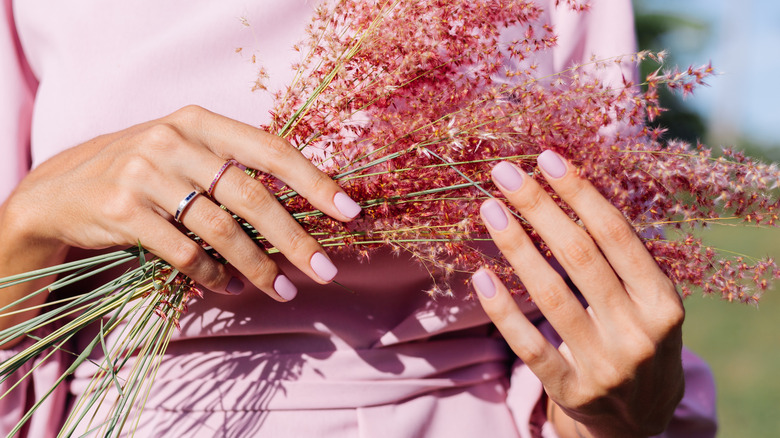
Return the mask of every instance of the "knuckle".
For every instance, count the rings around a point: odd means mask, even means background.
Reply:
[[[262,184],[251,178],[245,177],[246,178],[241,178],[236,188],[236,192],[240,198],[249,206],[254,209],[261,211],[271,206],[276,201]]]
[[[264,143],[267,150],[270,154],[272,158],[276,158],[285,156],[293,152],[297,152],[297,150],[288,142],[284,139],[280,137],[276,136],[269,136]]]
[[[119,178],[125,177],[129,182],[147,181],[150,175],[150,173],[154,171],[154,164],[144,157],[137,155],[132,155],[124,160],[121,165],[120,175]]]
[[[547,310],[547,312],[554,313],[561,312],[565,310],[572,299],[571,291],[561,283],[555,282],[545,284],[541,288],[540,299]]]
[[[200,276],[197,281],[209,290],[216,291],[220,290],[224,288],[227,280],[222,273],[223,268],[218,266],[213,269],[202,269],[199,273]]]
[[[176,121],[180,123],[187,124],[199,121],[208,111],[202,107],[194,104],[190,104],[183,107],[171,114],[171,119]]]
[[[517,196],[512,199],[512,203],[522,212],[527,213],[533,213],[542,209],[545,200],[548,195],[539,187],[535,187],[527,192],[522,194],[522,196]]]
[[[251,267],[247,268],[243,274],[256,286],[262,289],[272,288],[273,282],[279,271],[277,266],[268,256],[263,256],[257,258]]]
[[[650,321],[655,323],[654,327],[664,336],[682,327],[686,314],[682,301],[671,280],[664,276],[655,286],[648,289],[652,298],[648,303],[651,310],[647,315]]]
[[[181,144],[182,138],[176,127],[169,123],[161,122],[153,125],[143,131],[141,140],[146,148],[161,152],[169,152]]]
[[[661,334],[664,336],[675,331],[681,330],[685,319],[685,311],[684,306],[680,303],[679,299],[675,299],[674,302],[667,306],[661,314]]]
[[[124,223],[132,220],[136,215],[143,204],[136,194],[126,190],[119,190],[108,199],[102,203],[102,215],[111,222],[120,223]]]
[[[186,240],[178,244],[173,253],[173,260],[169,261],[184,273],[192,276],[193,273],[197,273],[200,266],[202,251],[199,245],[192,241]],[[206,281],[209,279],[200,277],[198,278],[202,281]],[[211,286],[213,285],[203,284],[207,286]]]
[[[614,214],[605,215],[605,216],[601,225],[603,236],[606,240],[620,244],[629,242],[636,237],[634,230],[628,224],[624,218],[618,212],[614,212]]]
[[[504,255],[508,257],[518,256],[529,250],[537,251],[535,248],[529,248],[530,242],[528,238],[524,236],[509,236],[506,238],[501,237],[494,240]]]
[[[287,238],[286,243],[290,252],[294,254],[298,254],[303,253],[308,254],[317,250],[318,248],[315,240],[300,227],[296,225],[291,227],[288,231],[286,238]]]
[[[528,339],[527,341],[518,345],[513,345],[513,349],[518,356],[523,360],[523,362],[532,367],[543,363],[546,357],[546,345],[545,345],[537,340]]]
[[[486,312],[488,313],[490,318],[497,327],[503,327],[507,326],[509,320],[513,312],[511,306],[495,305],[498,303],[489,303],[492,304],[485,308]]]
[[[669,310],[669,314],[667,316],[669,324],[668,325],[668,329],[673,330],[681,328],[683,325],[686,315],[684,306],[679,302],[679,299],[677,299],[674,306]]]
[[[606,398],[613,394],[620,393],[622,388],[631,382],[633,374],[628,371],[627,361],[621,359],[621,363],[603,362],[598,368],[598,372],[592,374],[591,384],[588,385],[583,392],[583,402],[592,402]]]
[[[581,178],[575,175],[571,175],[571,177],[566,179],[564,184],[560,184],[559,187],[556,187],[556,192],[566,199],[574,199],[578,197],[584,193],[586,188],[588,188],[589,184]]]
[[[317,169],[313,165],[312,168],[311,175],[308,182],[308,188],[314,193],[318,193],[327,189],[333,182],[329,177]]]
[[[633,360],[634,364],[639,365],[647,363],[653,360],[657,352],[657,347],[655,343],[646,336],[640,336],[633,338],[630,347],[630,353]],[[631,367],[632,370],[636,367]]]
[[[589,266],[597,260],[598,256],[597,250],[587,238],[575,237],[566,243],[563,248],[562,255],[572,266]]]
[[[237,235],[238,227],[237,223],[225,212],[222,210],[208,209],[212,211],[205,212],[200,219],[209,230],[220,239],[227,240],[233,239]]]

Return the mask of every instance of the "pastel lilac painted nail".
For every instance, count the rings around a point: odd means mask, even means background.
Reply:
[[[244,284],[241,280],[236,277],[232,277],[225,289],[226,292],[232,295],[238,295],[242,293],[244,289]]]
[[[489,274],[484,270],[478,270],[472,277],[472,281],[477,292],[485,298],[490,298],[494,297],[496,293],[496,289],[494,284]]]
[[[502,186],[506,189],[512,192],[517,190],[523,185],[523,177],[514,166],[507,162],[500,162],[491,170],[492,177]]]
[[[550,150],[546,150],[539,155],[537,162],[544,171],[553,178],[560,178],[565,175],[567,169],[565,164],[559,156],[554,152]]]
[[[339,191],[334,197],[333,201],[336,207],[341,213],[350,218],[356,217],[362,210],[360,206],[346,194]]]
[[[336,275],[338,271],[336,267],[324,254],[317,252],[310,258],[310,266],[321,279],[328,282],[332,280]]]
[[[289,301],[296,297],[298,291],[296,286],[283,274],[279,274],[274,281],[273,287],[277,294],[287,301]]]
[[[498,231],[501,231],[507,228],[508,224],[508,219],[503,209],[498,201],[491,199],[484,202],[480,208],[480,212],[484,218],[492,228]]]

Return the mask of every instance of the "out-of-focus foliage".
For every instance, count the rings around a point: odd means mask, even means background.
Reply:
[[[669,37],[680,28],[705,33],[709,32],[706,24],[684,17],[662,12],[649,12],[642,6],[645,1],[634,0],[636,31],[640,50],[650,50],[656,52],[664,50],[671,50],[667,63],[669,65],[675,65],[674,50],[669,45]],[[666,138],[683,140],[694,145],[705,137],[706,131],[706,123],[699,114],[688,107],[679,95],[673,93],[663,88],[660,93],[660,105],[668,110],[651,124],[667,128]],[[642,63],[641,68],[641,77],[647,77],[655,67],[649,63]]]
[[[672,12],[659,12],[651,10],[652,0],[633,0],[639,50],[650,50],[655,52],[666,50],[670,52],[667,61],[668,65],[679,65],[675,58],[675,52],[682,46],[686,46],[689,52],[692,44],[701,46],[713,36],[709,24],[689,15],[679,15]],[[780,162],[780,144],[768,144],[751,139],[748,134],[743,133],[734,145],[732,139],[727,140],[730,144],[721,144],[722,139],[714,138],[708,130],[708,121],[683,101],[681,97],[666,90],[660,90],[660,105],[668,110],[651,124],[669,129],[664,137],[668,139],[680,139],[695,145],[698,141],[705,141],[711,148],[730,147],[744,151],[746,155],[765,161]],[[646,63],[641,66],[641,78],[652,72],[652,65]],[[717,71],[719,61],[714,58],[713,63]],[[704,63],[711,60],[700,58],[699,62]]]

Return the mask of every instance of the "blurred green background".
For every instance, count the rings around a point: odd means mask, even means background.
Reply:
[[[719,437],[780,437],[780,376],[776,375],[780,368],[780,283],[762,297],[759,308],[721,301],[717,298],[695,295],[688,298],[685,303],[687,314],[684,331],[686,345],[710,363],[718,385]],[[713,102],[730,102],[725,96],[739,95],[741,102],[749,108],[749,94],[741,90],[717,89],[733,86],[734,76],[748,82],[756,71],[768,67],[729,59],[731,52],[722,46],[737,38],[732,33],[741,28],[755,32],[759,22],[735,22],[751,15],[744,13],[728,15],[729,7],[740,4],[757,12],[768,14],[776,14],[780,24],[777,4],[755,0],[724,6],[724,1],[691,1],[634,0],[640,48],[655,50],[669,49],[671,53],[670,65],[679,64],[682,69],[693,63],[700,64],[712,61],[717,70],[720,65],[739,65],[739,71],[730,71],[731,80],[717,77],[709,81],[713,89],[722,95]],[[661,97],[664,106],[670,109],[658,123],[670,129],[667,138],[680,138],[694,143],[700,140],[715,149],[722,145],[738,148],[764,161],[780,161],[780,116],[779,112],[774,126],[769,126],[758,136],[755,129],[739,129],[740,123],[729,124],[725,130],[723,120],[737,119],[745,114],[727,115],[724,108],[714,110],[696,103],[696,95],[689,102],[668,94]],[[738,226],[715,226],[701,232],[703,239],[714,247],[728,249],[756,257],[770,256],[780,260],[780,229],[753,228]],[[773,98],[775,113],[780,95],[776,84],[768,84],[765,91]],[[774,37],[780,36],[780,27],[775,23]],[[763,53],[768,58],[778,58],[770,53]]]

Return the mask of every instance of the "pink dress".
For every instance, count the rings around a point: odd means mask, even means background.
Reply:
[[[336,259],[340,272],[337,280],[356,293],[334,285],[318,286],[281,260],[282,268],[300,288],[296,300],[278,304],[259,292],[230,297],[212,294],[192,304],[167,352],[137,436],[378,437],[555,437],[539,407],[542,384],[512,355],[475,300],[464,300],[465,289],[456,292],[456,298],[431,299],[421,292],[431,281],[428,273],[402,257],[378,253],[368,265]],[[0,140],[0,199],[4,199],[29,168],[62,151],[94,137],[171,113],[184,105],[195,104],[255,126],[266,121],[271,100],[266,93],[250,91],[258,70],[252,55],[268,70],[270,90],[281,88],[291,77],[290,65],[298,55],[290,49],[300,39],[311,16],[312,0],[188,0],[116,2],[95,1],[3,0],[0,40],[0,131],[4,134]],[[594,53],[603,56],[633,52],[634,42],[630,1],[595,0],[591,13],[579,16],[554,7],[549,0],[547,17],[560,33],[560,45],[539,60],[541,72],[557,71]],[[687,392],[665,437],[712,437],[715,429],[713,381],[705,364],[686,351]],[[34,379],[0,401],[0,433],[15,425],[25,405],[61,372],[64,362],[55,362],[36,372]],[[55,434],[67,399],[64,387],[35,417],[27,435],[41,437]],[[94,369],[82,365],[67,388],[72,396],[82,392]],[[522,303],[530,317],[540,319],[532,305]],[[540,325],[554,341],[556,335],[541,319]]]

